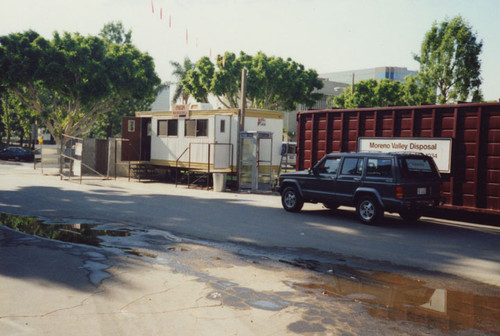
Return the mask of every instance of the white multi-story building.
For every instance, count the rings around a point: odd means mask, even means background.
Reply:
[[[320,74],[320,77],[329,79],[328,80],[342,83],[351,84],[354,82],[355,84],[361,81],[371,79],[379,80],[386,79],[403,82],[406,76],[415,76],[419,73],[416,71],[409,70],[405,67],[391,67],[385,66],[383,67],[378,67],[366,69],[343,71],[339,72],[335,72]]]

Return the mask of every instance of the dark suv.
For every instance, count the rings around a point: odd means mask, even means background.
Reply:
[[[325,156],[312,168],[306,171],[288,172],[280,175],[277,188],[281,195],[282,203],[285,210],[293,212],[300,211],[304,202],[323,203],[326,207],[334,209],[341,205],[354,206],[361,222],[368,224],[375,223],[383,217],[384,211],[399,213],[402,218],[409,221],[417,221],[421,215],[421,209],[440,205],[445,200],[441,193],[441,177],[433,159],[423,154],[395,153],[333,153]]]

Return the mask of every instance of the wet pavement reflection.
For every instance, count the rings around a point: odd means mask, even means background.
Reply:
[[[467,335],[500,335],[500,289],[490,286],[485,294],[461,291],[448,285],[441,287],[433,286],[425,281],[390,272],[349,266],[344,259],[336,258],[342,262],[330,263],[309,258],[299,259],[300,250],[290,249],[285,253],[280,250],[260,250],[240,245],[231,248],[230,244],[189,240],[190,244],[229,249],[234,254],[258,267],[273,269],[277,267],[295,267],[309,272],[309,282],[288,281],[284,283],[291,291],[273,292],[262,292],[206,274],[187,259],[197,257],[205,267],[222,262],[217,255],[212,256],[203,251],[201,255],[196,255],[196,248],[189,248],[179,243],[188,241],[159,230],[146,230],[118,224],[88,222],[80,219],[56,219],[27,217],[0,214],[0,224],[31,235],[67,242],[105,248],[118,251],[132,257],[144,258],[153,263],[172,265],[179,272],[193,275],[213,289],[207,299],[219,301],[224,305],[236,309],[256,309],[279,311],[289,307],[298,307],[305,310],[302,319],[287,326],[290,331],[298,333],[322,333],[337,322],[332,317],[340,313],[333,307],[340,303],[354,305],[373,317],[382,320],[409,322],[446,333],[465,331]],[[103,256],[94,251],[94,260],[87,261],[89,270],[104,271],[107,266],[102,264]],[[297,300],[297,296],[302,297],[320,298],[312,305],[310,300]],[[184,261],[172,263],[168,258],[169,253]],[[96,281],[91,281],[97,285],[106,276],[95,273]]]
[[[85,221],[73,219],[74,223],[68,223],[68,219],[61,220],[55,219],[50,220],[48,219],[44,220],[33,217],[26,217],[0,213],[0,224],[22,232],[40,237],[66,242],[82,244],[94,246],[100,246],[103,241],[100,237],[104,236],[121,237],[130,236],[130,230],[126,229],[116,229],[110,230],[102,229],[98,229],[98,224],[85,223]]]
[[[294,283],[289,285],[294,288],[310,294],[321,295],[336,299],[362,303],[367,312],[373,317],[397,321],[406,321],[424,324],[428,327],[439,329],[446,333],[459,330],[474,329],[500,334],[500,296],[484,296],[442,288],[430,288],[424,282],[410,279],[399,275],[385,272],[361,272],[354,270],[350,270],[351,276],[313,277],[310,283]]]

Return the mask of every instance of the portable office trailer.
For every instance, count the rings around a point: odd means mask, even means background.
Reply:
[[[444,185],[444,192],[447,199],[447,207],[479,212],[500,214],[500,103],[485,103],[478,104],[434,105],[406,107],[394,107],[304,111],[298,113],[297,164],[299,170],[310,168],[327,153],[336,152],[352,152],[359,151],[363,140],[369,139],[368,144],[378,151],[383,150],[400,151],[409,143],[408,149],[427,153],[426,148],[438,147],[437,141],[429,145],[422,141],[440,140],[445,142],[449,138],[450,144],[448,156],[449,170],[441,169]],[[387,139],[387,143],[380,143],[381,139]]]
[[[179,167],[210,171],[217,171],[236,172],[237,158],[237,147],[239,134],[238,109],[218,109],[216,110],[191,110],[183,114],[173,111],[153,111],[137,112],[135,117],[127,117],[123,119],[122,135],[129,144],[123,146],[122,157],[135,161],[147,161],[151,164],[164,167]],[[272,166],[276,172],[280,161],[280,151],[283,128],[283,113],[274,111],[247,109],[244,121],[244,131],[255,131],[272,132],[273,136],[272,147],[264,146],[260,149],[262,157],[266,157],[272,154]]]

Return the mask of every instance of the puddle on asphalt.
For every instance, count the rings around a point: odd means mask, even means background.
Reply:
[[[446,288],[432,288],[424,282],[388,272],[354,269],[344,265],[327,264],[314,260],[294,259],[291,255],[285,259],[276,257],[274,259],[286,264],[315,272],[308,283],[286,282],[289,287],[306,294],[340,301],[357,302],[372,316],[381,319],[396,321],[407,321],[438,329],[445,333],[470,329],[500,335],[500,292],[493,289],[494,296],[478,295]],[[0,213],[0,224],[28,234],[61,241],[96,246],[119,248],[127,254],[140,257],[146,257],[157,262],[162,262],[156,253],[163,248],[170,252],[190,252],[189,248],[167,246],[176,239],[158,230],[133,230],[125,228],[103,229],[113,227],[99,224],[84,224],[82,220],[72,220],[72,224],[67,224],[69,220],[41,220],[36,218],[11,215]],[[266,310],[278,311],[296,303],[291,300],[291,293],[263,293],[240,287],[232,283],[221,283],[220,280],[212,279],[214,291],[207,298],[214,300],[219,300],[225,305],[241,309],[251,307]],[[309,314],[304,321],[300,321],[293,325],[294,330],[306,330],[304,326],[311,328]],[[122,240],[118,237],[128,237],[140,231],[143,239]],[[323,308],[323,315],[329,311],[327,303]],[[150,249],[155,244],[157,248]]]
[[[291,287],[309,294],[321,295],[338,300],[348,301],[361,303],[366,311],[372,316],[377,318],[395,321],[407,321],[422,324],[429,328],[436,328],[446,333],[470,329],[474,329],[500,335],[500,296],[483,296],[449,289],[428,287],[425,282],[412,279],[392,273],[379,271],[362,271],[351,269],[338,271],[334,269],[332,275],[321,275],[312,277],[310,283],[287,283]]]
[[[99,224],[89,224],[83,223],[65,224],[61,221],[56,220],[50,221],[45,221],[32,217],[26,217],[0,213],[0,224],[25,233],[45,238],[66,242],[82,244],[94,246],[100,246],[103,241],[100,237],[108,236],[111,237],[125,237],[130,236],[130,230],[121,229],[117,230],[104,230],[96,229]]]

